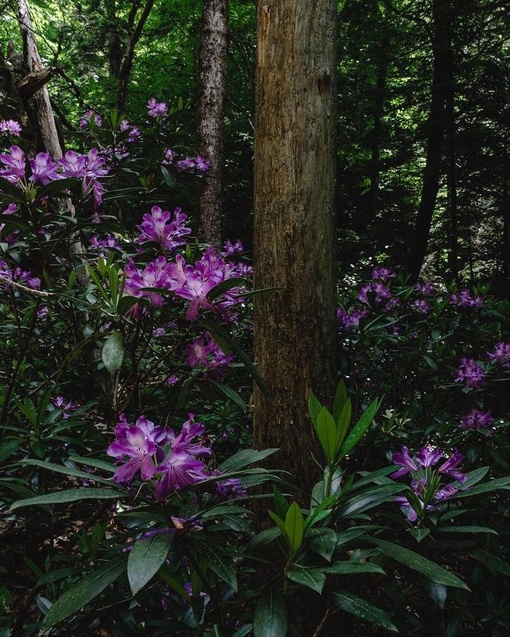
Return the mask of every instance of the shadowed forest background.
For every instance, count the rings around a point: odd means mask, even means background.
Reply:
[[[504,0],[54,0],[6,0],[0,10],[0,637],[326,637],[382,635],[457,637],[502,637],[510,633],[510,448],[508,443],[510,363],[510,13]]]

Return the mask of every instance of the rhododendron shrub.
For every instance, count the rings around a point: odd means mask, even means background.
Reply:
[[[473,289],[448,287],[440,282],[423,281],[411,286],[388,267],[374,269],[370,281],[360,286],[359,290],[346,291],[341,296],[337,315],[341,349],[342,369],[361,402],[375,396],[383,396],[383,431],[393,436],[410,436],[412,442],[418,446],[434,441],[438,444],[460,445],[469,444],[469,458],[481,452],[484,456],[502,449],[509,424],[510,368],[510,307],[508,301],[495,299],[486,288]],[[506,463],[505,454],[499,460]]]

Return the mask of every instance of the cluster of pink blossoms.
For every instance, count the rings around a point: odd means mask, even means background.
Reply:
[[[143,415],[138,418],[134,425],[130,425],[123,414],[115,430],[116,440],[107,448],[107,455],[116,458],[117,463],[121,464],[114,474],[114,480],[123,484],[131,484],[137,474],[145,481],[156,480],[155,496],[162,501],[173,492],[192,485],[211,477],[221,475],[218,471],[209,472],[201,458],[209,458],[212,453],[210,448],[201,444],[199,439],[206,429],[201,423],[195,422],[193,414],[189,414],[189,418],[183,425],[180,433],[176,434],[173,429],[155,425]],[[217,493],[222,497],[235,494],[243,496],[244,492],[239,480],[229,479],[218,482]]]
[[[84,194],[93,193],[95,203],[97,208],[101,204],[104,188],[99,179],[108,174],[108,170],[104,168],[104,160],[99,155],[97,149],[91,149],[85,156],[72,150],[67,151],[64,156],[55,162],[48,153],[39,153],[29,161],[30,174],[26,175],[27,159],[24,152],[19,146],[12,145],[9,152],[0,153],[0,162],[4,165],[0,170],[0,175],[15,185],[26,178],[31,182],[46,185],[54,181],[66,178],[74,178],[82,181]]]
[[[213,306],[207,295],[215,286],[229,279],[246,276],[248,272],[245,266],[228,261],[212,247],[207,249],[201,258],[193,264],[187,263],[181,254],[177,254],[171,261],[164,256],[160,256],[140,270],[132,258],[124,269],[126,274],[124,294],[140,298],[146,298],[154,307],[161,307],[164,302],[163,296],[156,289],[163,289],[173,292],[177,297],[190,301],[185,315],[187,320],[194,321],[198,318],[200,309],[224,312],[230,307],[240,302],[240,288],[237,287],[222,295],[222,300]],[[184,243],[191,230],[185,225],[186,215],[178,208],[171,214],[156,206],[149,213],[144,215],[137,242],[142,243],[149,241],[157,242],[165,250],[171,252]],[[135,306],[134,313],[141,312],[140,308]]]

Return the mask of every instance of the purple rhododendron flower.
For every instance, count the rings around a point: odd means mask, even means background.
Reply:
[[[4,280],[0,282],[0,287],[3,289],[10,289],[9,281],[13,281],[18,282],[32,289],[39,290],[41,286],[41,279],[38,277],[34,277],[30,271],[26,271],[18,267],[12,270],[5,261],[0,261],[0,277]]]
[[[457,468],[464,458],[464,456],[456,449],[454,449],[451,455],[443,464],[439,466],[438,471],[441,474],[447,475],[455,480],[460,482],[464,482],[468,477]]]
[[[458,294],[452,293],[449,298],[452,305],[460,307],[472,307],[470,308],[481,307],[483,304],[483,300],[481,296],[473,297],[472,294],[466,289],[462,289]]]
[[[138,227],[140,234],[136,241],[141,243],[148,241],[153,241],[159,243],[166,250],[172,251],[186,242],[186,236],[191,233],[191,228],[185,226],[187,217],[179,207],[175,209],[171,220],[171,213],[168,211],[163,211],[159,206],[153,206],[150,214],[144,214],[142,224]]]
[[[173,452],[184,452],[193,456],[209,456],[213,453],[210,448],[196,442],[192,442],[193,439],[204,434],[205,428],[203,424],[194,421],[194,414],[188,414],[188,419],[183,425],[181,431],[177,437],[171,429],[170,431],[169,438]]]
[[[102,126],[102,118],[92,110],[90,109],[85,112],[85,114],[79,119],[79,125],[82,129],[86,128],[90,126],[91,121],[93,121],[95,126],[99,128]]]
[[[129,458],[128,462],[119,467],[114,474],[114,479],[120,483],[130,483],[134,478],[135,474],[139,471],[142,479],[147,480],[154,476],[157,464],[164,458],[163,445],[169,441],[172,433],[169,429],[157,426],[143,415],[138,418],[132,427],[128,424],[123,414],[115,430],[116,440],[107,448],[107,454],[116,458],[118,463],[122,462],[125,458]]]
[[[0,175],[4,177],[12,183],[15,183],[25,177],[26,163],[26,157],[24,152],[17,146],[15,145],[10,147],[10,152],[0,153],[0,160],[6,168],[0,169]]]
[[[458,487],[454,484],[443,482],[444,476],[459,482],[465,482],[467,477],[458,467],[464,458],[455,448],[449,457],[440,449],[426,445],[413,457],[406,446],[402,446],[400,453],[394,453],[392,457],[393,462],[401,467],[395,473],[391,474],[391,478],[398,478],[408,473],[412,475],[411,487],[417,498],[417,503],[414,498],[410,500],[405,496],[398,496],[395,500],[410,522],[416,522],[421,517],[425,510],[437,509],[440,504],[448,500],[458,491]],[[418,501],[420,511],[415,510]]]
[[[204,463],[183,451],[177,451],[169,454],[163,463],[158,466],[158,472],[162,472],[162,477],[157,486],[156,491],[156,496],[159,500],[163,500],[172,492],[199,482],[209,477]]]
[[[47,153],[41,152],[35,156],[35,158],[30,160],[31,175],[30,180],[31,181],[45,185],[60,178],[60,177],[57,173],[58,164],[52,160],[51,156]]]
[[[486,412],[483,412],[473,408],[469,413],[460,419],[459,427],[463,429],[469,429],[473,430],[484,429],[488,430],[492,432],[492,424],[494,420],[490,411]]]
[[[11,119],[0,122],[0,134],[13,135],[17,136],[21,135],[22,129],[19,123]]]
[[[209,171],[210,167],[210,165],[204,158],[199,155],[197,155],[195,159],[195,166],[197,170],[201,172],[205,172]]]
[[[409,303],[409,307],[417,311],[418,313],[422,314],[426,314],[430,311],[429,304],[424,300],[415,300]]]
[[[436,293],[436,287],[433,283],[429,282],[425,282],[421,283],[417,283],[414,288],[416,292],[420,293],[426,296],[428,296],[432,295]]]
[[[355,330],[359,328],[359,324],[361,319],[369,315],[369,312],[367,308],[356,310],[352,310],[348,312],[341,307],[337,308],[337,320],[338,328],[345,331],[350,331]]]
[[[234,245],[230,240],[226,240],[224,243],[222,256],[231,256],[237,253],[241,253],[243,250],[243,244],[239,239]]]
[[[147,106],[148,110],[148,115],[151,117],[156,117],[165,116],[168,111],[168,106],[163,102],[157,102],[155,98],[153,97],[148,100]]]
[[[487,354],[489,359],[501,364],[506,367],[510,367],[510,343],[506,343],[501,341],[495,345],[493,351]]]
[[[181,171],[192,169],[196,167],[196,161],[190,157],[186,157],[186,158],[182,160],[178,160],[175,162],[175,166]]]
[[[461,363],[457,371],[457,376],[455,379],[455,383],[463,383],[470,388],[480,388],[483,384],[485,380],[485,373],[483,369],[474,359],[462,358]]]
[[[52,402],[55,408],[62,409],[62,418],[65,420],[69,419],[72,412],[77,408],[77,404],[71,400],[66,399],[62,396],[57,396]]]
[[[424,468],[432,466],[438,462],[443,456],[442,450],[425,445],[416,455],[416,460],[419,462],[420,466]]]
[[[204,376],[218,381],[225,373],[230,364],[234,360],[232,355],[227,356],[215,341],[213,337],[207,333],[207,334],[186,345],[187,356],[185,360],[186,364],[193,368],[200,367],[206,370]]]
[[[384,281],[388,280],[388,279],[396,277],[396,273],[394,271],[387,267],[382,266],[373,270],[371,277],[372,280],[377,279]]]
[[[370,306],[372,303],[383,306],[385,310],[390,310],[398,304],[398,300],[393,295],[390,289],[383,283],[373,281],[361,287],[358,297],[359,301]]]

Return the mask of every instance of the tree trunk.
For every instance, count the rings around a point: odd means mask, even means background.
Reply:
[[[256,289],[280,288],[254,297],[254,339],[255,361],[268,386],[268,396],[255,389],[254,434],[256,447],[280,447],[274,464],[291,472],[298,486],[308,489],[321,477],[311,454],[320,459],[307,410],[307,397],[311,388],[323,399],[331,399],[335,378],[336,352],[334,226],[336,59],[336,4],[334,0],[261,0],[258,5],[255,150],[254,283]]]
[[[446,124],[446,102],[448,87],[452,83],[451,76],[453,71],[451,38],[452,20],[450,0],[433,0],[433,73],[431,95],[431,106],[427,126],[426,162],[424,170],[421,197],[415,227],[415,234],[408,260],[408,271],[414,281],[418,279],[426,254],[431,225],[441,178]]]
[[[141,37],[143,29],[154,4],[154,0],[147,0],[144,5],[137,23],[136,21],[137,15],[142,0],[133,0],[128,19],[128,33],[125,50],[121,66],[118,73],[117,104],[119,111],[123,111],[125,107],[127,96],[128,83],[134,60],[135,52],[135,48]]]
[[[459,239],[458,220],[457,186],[456,149],[455,139],[456,133],[455,110],[455,96],[452,73],[449,78],[450,84],[447,88],[446,106],[447,126],[448,168],[447,177],[448,204],[450,223],[450,236],[449,273],[452,281],[458,281],[458,275]]]
[[[203,5],[198,68],[198,102],[197,106],[198,116],[197,128],[198,140],[198,152],[210,165],[210,169],[203,180],[198,205],[198,237],[201,241],[219,247],[221,243],[223,153],[223,130],[227,45],[228,0],[203,0]]]
[[[31,98],[35,104],[35,111],[37,115],[38,126],[44,148],[54,159],[62,157],[62,150],[54,117],[47,86],[43,85]],[[43,67],[35,38],[30,12],[30,8],[27,0],[18,0],[18,19],[22,35],[24,50],[24,59],[29,73],[38,73],[43,70]]]

